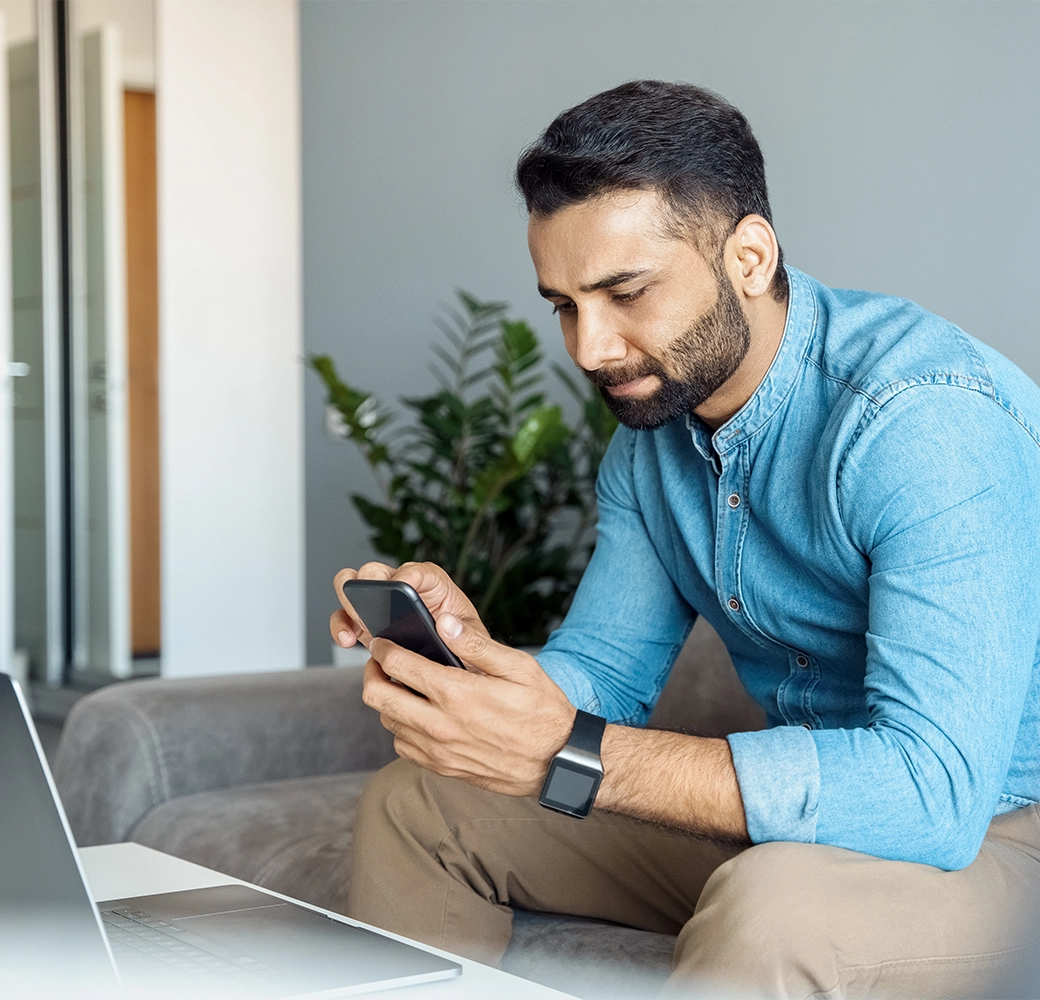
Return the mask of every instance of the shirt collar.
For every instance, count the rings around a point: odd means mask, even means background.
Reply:
[[[721,455],[749,438],[764,426],[790,395],[811,345],[816,326],[816,298],[807,276],[796,269],[787,267],[789,290],[786,321],[780,345],[766,374],[750,398],[738,412],[713,433],[695,414],[686,415],[686,423],[698,452],[707,460],[713,460],[713,450]]]

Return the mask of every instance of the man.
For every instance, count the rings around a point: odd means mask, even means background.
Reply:
[[[404,578],[420,590],[448,644],[475,672],[446,669],[379,639],[371,642],[364,700],[380,712],[402,758],[374,778],[360,810],[351,898],[352,916],[493,964],[509,943],[512,906],[595,917],[678,935],[672,986],[713,979],[759,995],[979,995],[1002,989],[1030,940],[1028,915],[1040,889],[1040,391],[1006,359],[906,300],[829,289],[784,264],[770,218],[761,153],[741,113],[699,88],[643,81],[616,88],[563,113],[521,158],[516,175],[530,212],[529,241],[541,293],[556,307],[568,352],[623,421],[600,470],[598,544],[568,616],[537,659],[491,641],[469,602],[436,566],[362,566],[360,576]],[[769,729],[717,739],[641,729],[698,613],[722,636],[744,685],[767,712]],[[359,638],[349,617],[338,611],[331,629],[343,646]],[[595,793],[597,747],[604,777]]]

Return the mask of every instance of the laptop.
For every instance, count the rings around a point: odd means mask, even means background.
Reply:
[[[307,906],[245,885],[228,885],[94,903],[86,882],[72,836],[22,693],[13,679],[0,673],[0,978],[5,996],[148,997],[160,996],[337,997],[455,977],[462,973],[460,964]]]

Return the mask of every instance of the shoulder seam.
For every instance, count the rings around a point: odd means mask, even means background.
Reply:
[[[878,399],[867,390],[855,385],[847,380],[834,375],[830,373],[813,357],[807,355],[806,360],[816,368],[825,379],[845,387],[850,392],[860,395],[878,405]]]

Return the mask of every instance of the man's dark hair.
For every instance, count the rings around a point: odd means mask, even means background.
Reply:
[[[515,180],[531,214],[548,216],[563,208],[620,189],[658,190],[669,206],[676,222],[676,235],[689,236],[701,252],[718,251],[741,219],[755,213],[772,222],[761,150],[744,115],[716,93],[691,85],[646,80],[629,82],[599,94],[560,114],[520,157]],[[781,303],[787,300],[788,285],[781,251],[770,293]]]

